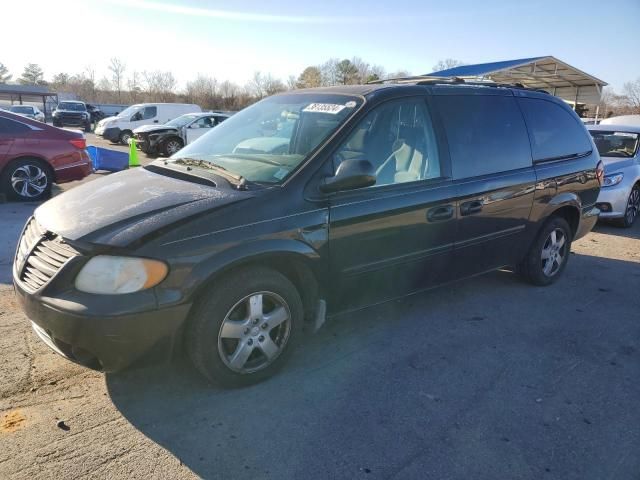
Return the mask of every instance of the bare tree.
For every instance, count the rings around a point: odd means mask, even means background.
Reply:
[[[623,87],[624,95],[627,97],[629,106],[633,111],[635,113],[640,113],[640,77],[634,81],[626,82]]]
[[[177,83],[172,73],[168,71],[162,71],[146,72],[146,71],[142,73],[146,84],[146,91],[149,97],[150,101],[163,102],[169,102],[175,99],[175,89]]]
[[[327,86],[336,85],[338,82],[338,65],[340,62],[340,60],[336,58],[331,58],[321,65],[320,68],[322,80],[322,85]]]
[[[289,75],[286,82],[286,86],[287,90],[293,90],[297,88],[297,81],[295,75]]]
[[[465,65],[465,63],[461,61],[451,58],[447,58],[443,60],[439,60],[437,64],[433,66],[432,71],[435,72],[445,70],[459,66]]]
[[[212,77],[200,74],[195,80],[186,83],[186,96],[188,101],[199,105],[208,109],[216,109],[220,107],[220,103],[218,93],[218,83],[216,79]]]
[[[127,82],[127,85],[129,96],[131,103],[137,103],[140,101],[142,93],[142,88],[140,74],[138,71],[133,71]]]
[[[120,59],[116,57],[112,57],[110,61],[110,65],[108,67],[111,73],[111,79],[114,87],[117,93],[118,103],[121,103],[121,94],[124,81],[124,73],[126,69],[126,64]]]

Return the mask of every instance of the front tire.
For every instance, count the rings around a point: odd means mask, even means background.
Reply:
[[[41,161],[37,159],[22,159],[11,163],[5,168],[0,179],[0,183],[2,190],[6,193],[8,197],[14,200],[25,201],[40,201],[50,196],[51,187],[53,182],[53,176],[49,167]]]
[[[561,217],[553,216],[546,222],[540,231],[525,258],[519,266],[518,270],[522,277],[530,283],[539,286],[547,286],[558,280],[567,264],[569,258],[572,238],[572,232],[566,220]]]
[[[170,138],[163,143],[162,150],[164,155],[168,157],[179,151],[183,146],[183,141],[177,138]]]
[[[205,292],[202,299],[196,306],[187,326],[186,337],[186,348],[193,365],[211,382],[228,387],[244,386],[262,381],[276,373],[288,359],[301,335],[303,319],[303,308],[300,296],[294,285],[284,276],[278,272],[264,267],[249,267],[233,272],[222,279],[214,281],[210,291]]]
[[[128,146],[129,141],[132,137],[133,136],[132,132],[128,130],[125,130],[120,133],[118,140],[120,144]]]
[[[632,226],[640,212],[640,185],[636,184],[632,189],[628,198],[624,217],[619,219],[615,219],[613,223],[618,226],[625,228],[629,228]]]

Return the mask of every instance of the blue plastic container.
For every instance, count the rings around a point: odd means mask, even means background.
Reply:
[[[124,170],[128,168],[129,160],[129,154],[127,153],[93,146],[88,146],[86,149],[92,161],[94,170],[104,170],[114,172]]]

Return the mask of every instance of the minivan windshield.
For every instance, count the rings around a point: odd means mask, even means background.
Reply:
[[[361,97],[326,93],[292,93],[269,97],[239,112],[172,156],[169,161],[186,160],[198,162],[208,162],[214,167],[223,169],[234,175],[244,177],[247,181],[270,183],[280,183],[292,172],[323,142],[353,115],[363,101]]]
[[[74,111],[82,112],[86,111],[85,105],[83,103],[71,102],[60,102],[57,108],[61,110]]]
[[[199,115],[193,114],[186,114],[178,117],[166,123],[166,126],[168,126],[176,128],[180,128],[184,126],[199,117]]]
[[[630,158],[634,156],[638,150],[640,134],[629,132],[599,131],[591,130],[590,132],[594,139],[595,144],[599,152],[600,156],[613,157]]]
[[[133,105],[129,107],[128,107],[118,114],[117,117],[129,117],[144,108],[142,105]]]

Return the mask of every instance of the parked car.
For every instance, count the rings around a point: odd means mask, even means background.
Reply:
[[[163,125],[146,125],[137,128],[133,131],[137,146],[144,152],[148,154],[163,154],[167,156],[171,156],[186,145],[192,142],[209,131],[214,127],[230,117],[228,114],[213,113],[189,113],[178,117],[170,121]]]
[[[193,104],[161,103],[150,103],[133,105],[127,108],[118,115],[113,117],[108,117],[98,122],[94,133],[114,143],[128,144],[129,139],[133,136],[133,130],[144,125],[160,124],[164,124],[183,114],[201,112],[201,108]]]
[[[90,104],[86,104],[87,111],[88,111],[90,115],[90,119],[91,123],[98,124],[96,123],[105,118],[105,114],[103,113],[99,107]]]
[[[44,199],[49,195],[52,184],[80,180],[92,172],[92,166],[90,158],[86,151],[86,142],[82,133],[64,130],[46,125],[40,122],[4,111],[0,111],[0,190],[12,199],[27,201],[36,201]]]
[[[241,111],[172,156],[129,171],[117,173],[70,190],[39,207],[25,227],[12,272],[18,299],[37,333],[49,346],[72,361],[104,371],[116,371],[148,358],[168,358],[183,344],[195,367],[210,380],[225,385],[241,385],[263,380],[280,368],[302,337],[303,322],[319,327],[328,315],[396,298],[465,277],[512,265],[533,285],[550,285],[560,277],[570,258],[570,243],[589,232],[598,219],[597,199],[604,169],[589,133],[565,102],[548,94],[516,87],[448,83],[420,78],[414,82],[301,90],[269,97]],[[278,153],[233,153],[240,142],[274,134],[280,120],[296,117],[294,128],[279,129],[289,136],[289,148]],[[60,258],[49,260],[37,245],[56,245]]]
[[[620,226],[628,228],[632,226],[640,211],[640,153],[639,149],[640,137],[640,125],[636,126],[611,125],[602,124],[588,127],[604,163],[605,173],[604,181],[598,199],[597,207],[601,210],[600,218],[610,220]]]
[[[44,113],[34,106],[28,105],[12,105],[9,110],[10,112],[36,120],[40,122],[45,122],[45,117]]]
[[[87,110],[85,103],[80,101],[62,101],[57,106],[53,113],[53,125],[57,127],[70,126],[82,127],[87,132],[91,132],[91,119],[90,114]]]
[[[620,115],[622,116],[611,117],[604,119],[600,123],[600,125],[615,125],[636,126],[640,126],[640,115]]]

